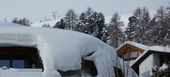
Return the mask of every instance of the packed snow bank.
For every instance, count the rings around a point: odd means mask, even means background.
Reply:
[[[13,26],[13,24],[5,23],[0,23],[0,31],[0,35],[4,34],[6,35],[6,39],[2,39],[8,44],[16,45],[32,46],[37,47],[40,53],[41,58],[43,62],[44,70],[44,77],[61,77],[60,73],[57,70],[67,71],[72,70],[81,70],[81,62],[82,58],[84,59],[93,61],[97,69],[98,74],[97,77],[115,77],[114,70],[113,66],[120,68],[123,72],[125,76],[126,77],[137,77],[137,74],[131,69],[129,65],[128,65],[121,59],[117,56],[117,54],[113,48],[107,44],[92,36],[77,32],[65,30],[58,29],[44,28],[35,28],[19,26]],[[22,40],[21,44],[16,42],[19,42],[21,38],[25,38],[26,39],[28,38],[32,39],[34,43],[26,42],[28,40]],[[9,36],[13,34],[17,35],[15,36]],[[25,36],[23,35],[27,35],[27,37]],[[4,44],[2,43],[0,42],[0,44]]]

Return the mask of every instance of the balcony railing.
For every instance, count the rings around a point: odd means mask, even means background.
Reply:
[[[2,67],[4,68],[0,68],[0,77],[42,77],[42,69],[16,69],[10,68],[6,68]]]

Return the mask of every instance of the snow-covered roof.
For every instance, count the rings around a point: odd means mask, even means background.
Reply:
[[[127,41],[125,42],[119,46],[116,50],[119,56],[121,56],[126,53],[127,53],[127,48],[129,49],[133,49],[131,50],[132,52],[135,51],[142,52],[146,50],[146,48],[147,50],[149,46],[148,46],[141,44],[131,41]]]
[[[151,46],[143,52],[131,65],[132,67],[137,64],[141,64],[139,63],[141,62],[152,53],[170,53],[170,48],[167,46]]]
[[[4,44],[5,43],[15,45],[33,46],[37,48],[39,51],[40,56],[42,60],[44,69],[43,77],[61,77],[61,76],[57,70],[67,71],[72,70],[80,70],[81,68],[81,62],[82,58],[88,60],[90,60],[94,62],[96,66],[98,74],[97,77],[114,77],[115,75],[113,66],[117,67],[123,70],[128,69],[125,71],[123,71],[125,75],[129,75],[125,77],[137,77],[137,74],[131,69],[129,65],[123,62],[123,60],[118,57],[116,53],[114,48],[94,37],[89,35],[77,32],[67,30],[48,28],[31,27],[19,26],[13,26],[17,24],[5,23],[1,22],[0,25],[0,35],[3,35],[0,40],[0,45]],[[91,54],[90,56],[88,55]]]
[[[148,48],[150,49],[149,50],[155,51],[158,52],[166,52],[170,53],[170,48],[167,46],[152,46]]]
[[[149,48],[147,47],[149,46],[145,45],[131,41],[127,41],[125,42],[119,46],[116,50],[118,50],[124,46],[124,45],[129,44],[136,47],[143,49],[144,50]]]

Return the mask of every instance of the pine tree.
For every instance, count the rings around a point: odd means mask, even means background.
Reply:
[[[150,46],[155,45],[155,37],[153,37],[158,35],[154,33],[154,28],[156,25],[157,24],[156,19],[157,18],[153,17],[148,24],[149,25],[145,28],[148,30],[145,31],[144,38],[145,38],[144,43],[145,45],[149,45]]]
[[[108,29],[107,27],[109,34],[110,42],[112,46],[116,48],[117,47],[122,43],[124,42],[124,38],[125,38],[122,30],[121,29],[122,25],[123,27],[124,25],[122,21],[120,21],[120,15],[119,17],[118,13],[115,13],[111,19],[110,23],[108,25]]]
[[[144,36],[146,36],[145,33],[149,27],[150,17],[149,12],[145,6],[143,9],[139,8],[137,8],[134,12],[133,16],[129,17],[129,22],[128,27],[126,31],[127,36],[128,36],[127,40],[133,41],[141,43],[145,43],[145,42],[147,38]]]
[[[103,29],[105,25],[105,19],[104,15],[100,12],[100,13],[94,11],[90,8],[88,8],[87,11],[86,11],[82,13],[81,14],[79,17],[78,23],[76,27],[76,31],[78,31],[92,35],[98,38],[99,39],[101,39],[103,35]]]
[[[170,4],[166,9],[166,14],[167,12],[166,16],[165,21],[167,25],[167,29],[166,27],[167,31],[164,39],[167,46],[168,44],[170,47]]]
[[[101,39],[103,35],[102,31],[103,33],[103,29],[105,25],[105,20],[104,16],[101,12],[97,14],[97,18],[96,25],[97,29],[96,27],[96,37],[100,39]]]
[[[18,18],[14,18],[12,21],[12,23],[14,23],[18,24],[19,22],[18,23]]]
[[[68,12],[67,11],[65,18],[64,16],[64,20],[66,23],[66,29],[73,30],[75,29],[76,24],[77,20],[77,16],[73,9],[69,9]]]
[[[85,13],[81,13],[81,15],[80,15],[77,23],[78,23],[76,26],[75,32],[76,31],[77,31],[81,32],[86,33],[85,25],[86,21],[86,18]]]
[[[65,28],[66,25],[63,19],[60,20],[60,21],[55,24],[54,28],[66,29]]]
[[[157,13],[155,17],[156,17],[156,21],[157,23],[155,27],[154,28],[154,33],[158,33],[157,34],[155,38],[155,43],[158,45],[165,45],[164,39],[166,35],[167,31],[167,25],[165,21],[166,13],[164,7],[163,6],[161,7],[157,10]]]
[[[20,24],[21,25],[26,26],[30,26],[30,22],[27,18],[19,19],[18,18],[14,18],[12,21],[12,23]]]
[[[148,44],[149,43],[145,41],[148,41],[148,37],[146,37],[148,34],[146,32],[151,29],[151,26],[149,25],[151,18],[148,10],[145,6],[142,10],[141,20],[139,29],[140,31],[139,30],[140,34],[140,39],[141,41],[140,42],[144,44]]]
[[[170,28],[168,24],[169,22],[168,14],[165,8],[164,7],[160,7],[157,11],[156,15],[154,17],[150,22],[148,28],[149,28],[145,34],[146,36],[147,39],[148,37],[148,45],[161,45],[165,46],[169,44],[170,43],[170,39],[169,39],[170,37],[168,36],[169,34],[169,30]]]
[[[93,9],[90,7],[89,6],[85,12],[84,12],[86,17],[90,16],[93,12],[94,13]]]
[[[95,19],[97,18],[95,18],[97,14],[97,12],[95,12],[90,8],[88,8],[86,12],[85,10],[85,12],[81,14],[80,19],[81,26],[85,29],[84,30],[83,29],[84,33],[90,34],[91,35],[94,31],[96,25],[95,24]]]
[[[135,41],[136,38],[135,38],[137,34],[136,32],[137,28],[137,21],[136,17],[132,16],[130,17],[129,18],[129,22],[125,32],[127,36],[126,39],[126,40],[131,41]]]

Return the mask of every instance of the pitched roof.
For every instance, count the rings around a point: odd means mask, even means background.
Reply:
[[[130,41],[127,41],[125,42],[116,49],[119,56],[126,53],[127,51],[127,49],[134,49],[132,50],[142,52],[145,51],[147,49],[148,49],[149,46],[148,46],[134,42]]]

